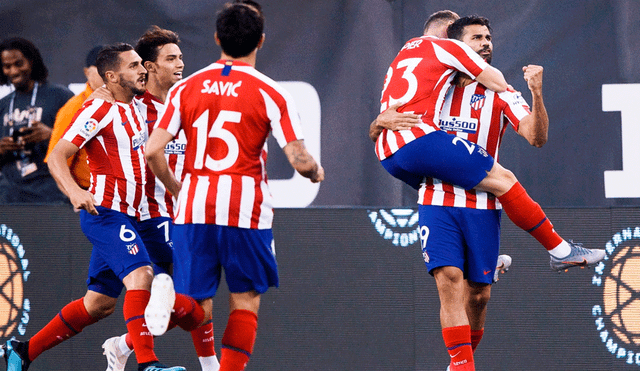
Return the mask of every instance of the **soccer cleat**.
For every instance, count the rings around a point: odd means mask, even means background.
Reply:
[[[496,283],[499,279],[499,274],[502,273],[506,273],[509,269],[512,263],[512,259],[509,255],[503,254],[499,255],[495,272],[494,271],[493,283]]]
[[[28,342],[24,343],[13,339],[8,341],[2,346],[3,354],[7,367],[6,371],[27,371],[31,362],[28,357]]]
[[[108,339],[102,344],[103,353],[106,357],[108,362],[107,371],[124,371],[127,361],[129,354],[123,354],[118,344],[120,340],[120,336],[116,336]]]
[[[168,367],[156,361],[149,364],[140,365],[139,367],[139,371],[186,371],[185,367],[179,366]]]
[[[576,243],[572,241],[568,241],[572,251],[565,258],[557,258],[553,256],[550,256],[550,265],[552,269],[558,272],[565,271],[573,267],[579,267],[584,268],[599,262],[605,258],[606,254],[604,250],[598,249],[592,249],[584,248],[581,243]]]
[[[152,283],[151,294],[149,301],[145,309],[145,321],[148,329],[153,336],[162,336],[167,330],[173,308],[175,301],[175,293],[172,279],[169,275],[162,273],[155,276]]]

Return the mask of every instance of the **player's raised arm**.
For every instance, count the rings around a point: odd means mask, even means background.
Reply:
[[[306,148],[303,140],[295,140],[284,146],[283,150],[292,166],[297,171],[303,176],[309,178],[314,184],[324,180],[324,170],[309,153]]]
[[[543,100],[542,88],[543,66],[534,65],[523,66],[524,78],[532,94],[532,107],[531,114],[522,119],[518,128],[518,133],[526,139],[532,145],[539,148],[543,146],[547,141],[548,137],[549,119]]]
[[[173,196],[177,198],[181,185],[169,168],[167,161],[164,155],[164,149],[169,142],[175,137],[163,128],[156,128],[153,131],[147,143],[145,153],[145,157],[150,168],[154,174],[165,186]]]
[[[71,174],[67,160],[72,156],[78,152],[79,148],[74,144],[64,139],[60,139],[52,151],[49,157],[48,166],[51,174],[55,180],[58,186],[61,190],[69,199],[76,211],[83,209],[93,215],[98,215],[95,205],[95,201],[92,194],[84,190],[76,183]]]

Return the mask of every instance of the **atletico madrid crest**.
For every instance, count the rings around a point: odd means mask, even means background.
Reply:
[[[471,104],[470,102],[471,107],[475,110],[481,110],[484,105],[486,96],[484,95],[478,94],[474,94],[471,98]]]
[[[127,245],[127,249],[128,253],[132,255],[136,255],[139,251],[139,247],[138,246],[136,243],[134,243],[130,245]]]

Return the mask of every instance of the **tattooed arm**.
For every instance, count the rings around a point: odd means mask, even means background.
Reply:
[[[297,140],[289,143],[283,148],[288,160],[294,169],[299,172],[303,176],[309,178],[314,184],[324,180],[324,170],[307,151],[303,140]]]

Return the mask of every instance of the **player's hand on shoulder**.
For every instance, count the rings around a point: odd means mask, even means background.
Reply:
[[[320,165],[318,163],[318,168],[316,172],[310,179],[312,183],[317,183],[322,182],[325,178],[325,173],[324,168]]]
[[[403,113],[396,111],[405,103],[397,103],[392,105],[386,110],[378,115],[376,119],[377,125],[383,128],[394,131],[410,129],[422,122],[420,116],[412,113]]]
[[[115,99],[111,91],[110,91],[103,85],[95,90],[87,99],[85,102],[91,100],[96,99],[100,99],[110,103],[114,103]]]
[[[543,67],[538,65],[528,65],[523,67],[524,78],[527,83],[530,90],[541,89],[542,87],[543,71]]]

